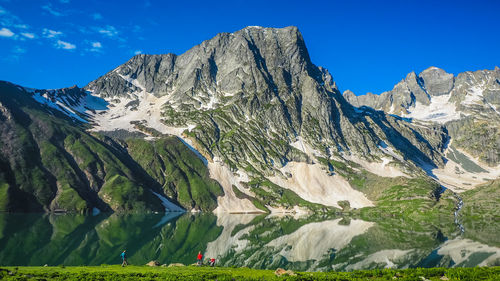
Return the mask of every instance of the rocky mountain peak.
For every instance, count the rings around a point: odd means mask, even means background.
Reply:
[[[449,94],[452,89],[454,85],[454,75],[446,72],[442,69],[435,67],[430,67],[420,73],[419,77],[423,80],[426,91],[432,96],[437,96]]]
[[[178,56],[173,54],[157,55],[136,55],[126,63],[87,85],[86,89],[104,98],[123,97],[136,100],[137,93],[145,92],[158,97],[165,97],[172,106],[189,105],[196,109],[205,108],[213,108],[230,97],[241,95],[258,95],[264,102],[268,102],[278,95],[282,98],[300,87],[310,77],[315,83],[333,90],[336,86],[327,70],[319,68],[312,64],[304,41],[297,27],[281,28],[248,27],[233,33],[221,33],[211,39],[207,40]]]

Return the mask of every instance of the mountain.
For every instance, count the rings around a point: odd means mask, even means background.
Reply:
[[[105,102],[75,87],[58,90],[38,90],[26,89],[7,82],[0,82],[0,133],[1,137],[0,172],[0,209],[4,211],[73,211],[77,212],[116,211],[164,211],[165,192],[177,203],[185,208],[212,209],[217,196],[223,194],[220,186],[208,178],[208,171],[201,161],[175,137],[168,137],[153,143],[138,139],[120,140],[86,131],[91,127],[84,120],[90,116],[83,111],[91,112],[102,108]],[[148,164],[158,162],[171,174],[156,181],[157,175],[150,176],[141,157],[146,157]],[[200,182],[206,192],[194,195],[193,189],[199,189]],[[183,186],[173,192],[173,185]],[[182,209],[174,205],[169,209],[178,210]],[[134,160],[130,155],[141,154]]]
[[[337,201],[348,200],[355,208],[371,205],[369,201],[350,187],[347,181],[336,174],[321,180],[318,185],[311,186],[309,182],[299,180],[308,175],[317,178],[325,174],[317,163],[322,159],[335,159],[342,162],[349,161],[363,163],[378,162],[382,169],[400,165],[405,169],[412,169],[423,163],[433,166],[443,165],[443,158],[440,152],[446,141],[441,126],[422,127],[402,122],[396,118],[372,111],[357,111],[348,104],[337,89],[329,72],[312,63],[300,32],[294,27],[278,29],[255,27],[249,27],[234,33],[223,33],[198,45],[181,55],[139,55],[89,84],[85,89],[109,102],[112,108],[95,119],[96,124],[93,130],[104,131],[119,128],[127,130],[153,130],[177,135],[190,144],[208,160],[211,175],[222,169],[226,175],[237,174],[231,184],[222,184],[227,196],[233,196],[232,185],[248,196],[263,199],[269,195],[255,193],[261,185],[272,186],[267,182],[290,189],[308,201],[338,207]],[[234,210],[234,204],[218,204],[225,210]],[[250,187],[242,184],[239,178],[252,179]],[[327,187],[339,185],[343,188],[326,191]],[[422,140],[424,134],[428,140]]]
[[[447,158],[447,163],[444,168],[434,171],[446,184],[457,189],[466,189],[489,180],[497,178],[500,174],[499,166],[500,162],[500,67],[493,70],[468,71],[455,76],[435,67],[430,67],[418,75],[413,72],[409,74],[390,91],[378,95],[370,94],[357,96],[349,90],[343,93],[344,98],[356,107],[367,106],[394,115],[401,117],[408,122],[416,124],[442,124],[445,128],[450,140],[444,152]],[[458,181],[453,179],[459,177]]]
[[[391,112],[377,110],[388,106],[358,107],[365,99],[339,92],[332,77],[327,70],[312,63],[302,36],[296,27],[274,28],[248,27],[233,33],[221,33],[180,55],[138,55],[84,87],[53,90],[32,90],[6,82],[1,83],[2,144],[0,192],[7,195],[0,205],[2,210],[57,210],[87,212],[94,210],[133,211],[143,210],[150,211],[181,209],[226,212],[335,212],[341,209],[345,211],[378,205],[400,187],[418,192],[432,208],[439,201],[442,180],[435,172],[446,169],[452,157],[461,158],[463,154],[459,148],[451,154],[450,139],[459,144],[450,124],[439,122],[417,122]],[[450,95],[459,80],[441,71],[431,69],[417,77],[413,75],[398,88],[412,87],[405,110],[414,105],[432,105],[431,99]],[[389,100],[408,100],[404,95],[393,92]],[[19,204],[24,196],[31,198],[30,205]],[[454,131],[460,136],[462,125]],[[377,95],[366,99],[381,100]]]

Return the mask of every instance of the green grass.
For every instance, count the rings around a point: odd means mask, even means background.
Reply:
[[[273,270],[260,270],[245,268],[196,267],[197,266],[169,267],[128,266],[123,268],[117,265],[102,265],[104,266],[86,267],[5,267],[0,269],[0,279],[5,280],[221,280],[340,280],[441,280],[444,275],[449,280],[498,280],[500,276],[500,267],[451,268],[419,268],[399,270],[388,269],[378,270],[367,270],[348,272],[296,272],[294,276],[287,275],[281,276],[276,276]]]

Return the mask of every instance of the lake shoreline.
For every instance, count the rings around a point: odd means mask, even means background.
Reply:
[[[358,270],[350,272],[297,272],[289,271],[280,275],[278,270],[268,270],[252,269],[244,267],[237,268],[223,267],[191,266],[155,267],[134,265],[123,267],[116,265],[103,265],[101,266],[52,266],[38,267],[32,266],[9,267],[0,266],[0,279],[5,280],[115,280],[170,280],[367,280],[386,280],[390,279],[411,280],[464,280],[497,280],[500,276],[500,266],[490,267],[456,268],[426,268]]]

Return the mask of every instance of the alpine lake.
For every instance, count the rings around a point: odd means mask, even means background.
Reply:
[[[72,266],[114,264],[121,264],[120,253],[126,249],[128,262],[134,265],[143,265],[154,260],[161,264],[182,263],[187,265],[195,263],[198,250],[204,254],[204,259],[215,258],[217,266],[269,269],[281,268],[304,271],[350,271],[360,269],[430,267],[457,267],[500,266],[500,245],[497,235],[484,235],[472,225],[462,226],[452,222],[440,229],[434,226],[412,225],[399,220],[388,219],[372,222],[358,218],[297,215],[237,214],[216,215],[209,213],[191,213],[172,212],[163,214],[110,214],[102,213],[94,215],[54,214],[16,214],[0,213],[0,266]]]

